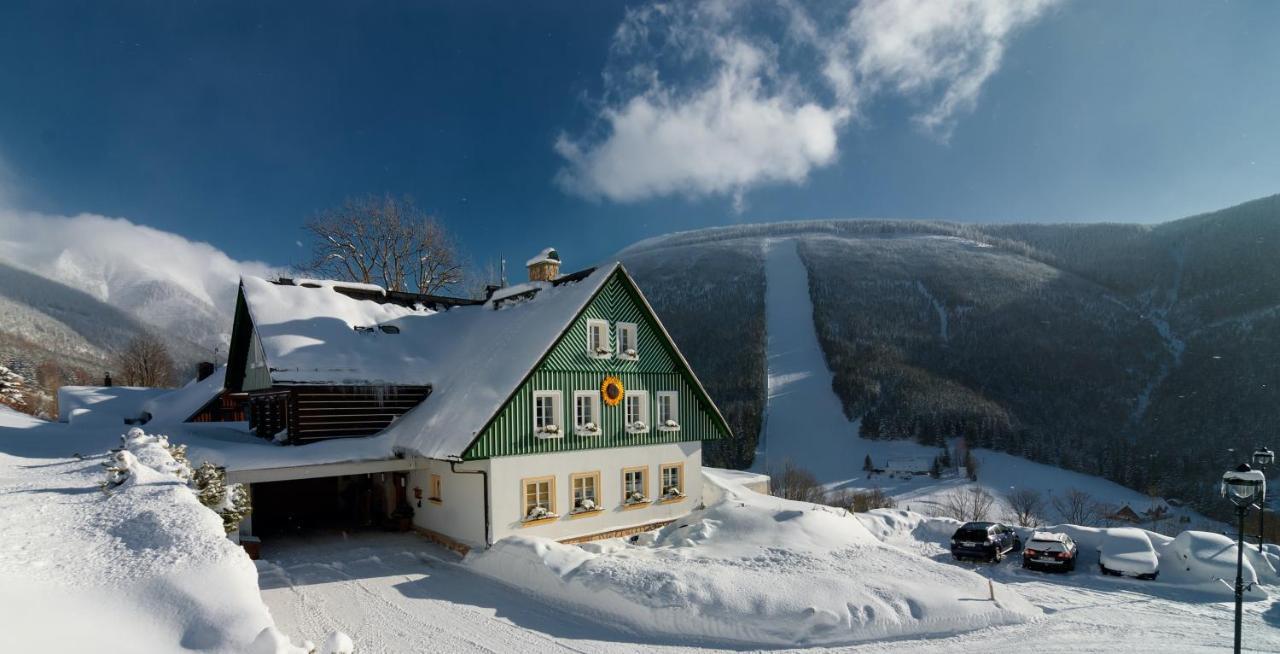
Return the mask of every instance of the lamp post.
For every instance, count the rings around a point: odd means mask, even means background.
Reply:
[[[1265,496],[1265,477],[1261,471],[1254,470],[1247,464],[1242,463],[1234,470],[1227,471],[1223,476],[1221,484],[1221,493],[1230,500],[1236,509],[1238,520],[1237,571],[1235,586],[1235,619],[1234,652],[1238,654],[1241,650],[1242,605],[1244,588],[1243,577],[1244,527],[1247,510]]]
[[[1254,451],[1252,458],[1254,464],[1262,473],[1265,480],[1266,467],[1274,461],[1275,455],[1269,448],[1261,447]],[[1263,553],[1264,549],[1265,535],[1265,516],[1267,505],[1265,493],[1265,488],[1263,494],[1260,499],[1259,522],[1259,543],[1258,545],[1259,553]]]

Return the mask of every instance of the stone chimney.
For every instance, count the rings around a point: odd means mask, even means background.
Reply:
[[[553,248],[548,247],[544,249],[535,257],[526,262],[530,282],[542,281],[549,282],[559,277],[559,270],[561,262],[558,252]]]

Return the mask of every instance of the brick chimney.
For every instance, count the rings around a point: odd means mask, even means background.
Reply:
[[[529,281],[552,281],[558,277],[561,262],[559,254],[554,248],[549,247],[544,249],[535,257],[527,261]]]

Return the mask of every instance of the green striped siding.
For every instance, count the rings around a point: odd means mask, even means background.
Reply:
[[[674,349],[632,288],[618,273],[607,282],[506,405],[482,432],[463,457],[470,460],[504,456],[715,439],[727,436],[727,432],[684,371]],[[574,390],[590,390],[598,393],[604,378],[610,374],[619,376],[626,390],[649,390],[650,433],[641,435],[626,434],[623,425],[625,405],[609,406],[601,400],[601,435],[581,436],[572,433],[572,399]],[[615,358],[602,360],[588,357],[586,327],[588,319],[606,319],[611,325],[611,339],[616,345],[616,335],[612,331],[617,322],[637,323],[639,362],[626,361]],[[560,390],[563,398],[562,413],[565,431],[561,438],[539,439],[534,436],[532,425],[532,398],[534,390]],[[657,408],[657,391],[675,391],[679,393],[679,432],[660,432],[654,424]]]

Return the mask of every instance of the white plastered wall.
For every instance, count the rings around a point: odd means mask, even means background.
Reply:
[[[559,540],[642,525],[677,518],[696,508],[702,496],[701,442],[685,442],[642,446],[588,450],[489,459],[493,540],[516,534],[540,536]],[[634,508],[624,508],[622,493],[622,470],[645,465],[648,471],[649,495],[654,499],[660,495],[660,465],[684,463],[684,499],[676,502],[653,501]],[[522,479],[551,476],[555,479],[555,511],[561,515],[554,519],[529,523],[524,522]],[[569,515],[572,508],[572,490],[570,474],[600,472],[599,504],[603,511],[581,516]]]
[[[451,471],[449,462],[434,460],[423,460],[422,467],[410,472],[408,494],[410,504],[414,510],[413,525],[438,533],[475,548],[485,547],[484,518],[484,476],[477,474],[467,474],[462,471],[489,471],[489,461],[464,462],[456,464],[457,473]],[[441,496],[439,502],[430,501],[430,478],[433,473],[441,476]],[[420,500],[415,497],[415,488],[421,489],[422,496]]]

